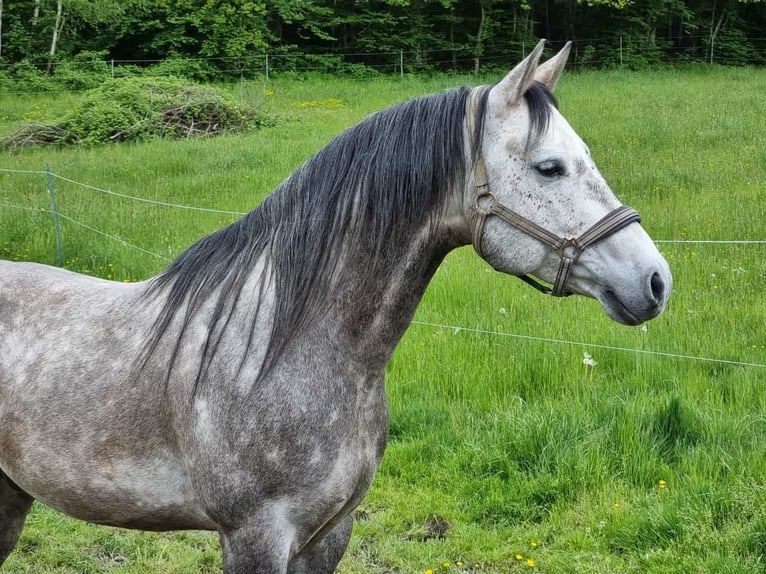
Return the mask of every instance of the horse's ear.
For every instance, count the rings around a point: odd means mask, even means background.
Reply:
[[[538,44],[526,58],[515,67],[497,84],[492,89],[490,93],[490,105],[496,105],[502,108],[508,108],[513,106],[520,101],[523,95],[535,80],[535,73],[545,44],[545,40],[540,40]]]
[[[557,54],[545,62],[539,65],[535,71],[534,76],[535,80],[543,84],[552,92],[554,90],[559,78],[565,67],[571,48],[572,42],[568,41],[565,45]]]

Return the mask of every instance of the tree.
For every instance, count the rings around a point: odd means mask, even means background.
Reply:
[[[58,41],[63,23],[63,0],[57,0],[57,6],[55,23],[54,24],[52,38],[47,67],[48,74],[50,73],[52,68],[53,62],[56,52]]]

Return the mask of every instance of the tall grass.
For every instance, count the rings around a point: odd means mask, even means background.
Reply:
[[[667,313],[644,327],[629,328],[613,324],[593,300],[544,298],[514,279],[495,274],[468,247],[452,253],[440,268],[387,371],[392,439],[370,494],[362,504],[350,550],[340,566],[343,573],[432,572],[761,572],[766,562],[766,402],[766,369],[737,363],[766,364],[766,245],[660,244],[674,273],[675,290]],[[710,68],[648,72],[593,72],[564,76],[557,93],[564,114],[583,137],[615,193],[642,213],[644,226],[655,239],[766,239],[766,139],[761,112],[766,108],[766,71]],[[375,110],[408,97],[477,80],[444,76],[430,79],[286,80],[231,88],[286,118],[279,127],[213,140],[116,146],[89,150],[37,150],[3,158],[0,167],[38,170],[47,162],[55,172],[95,186],[155,200],[235,211],[249,210],[300,163],[345,128]],[[8,572],[156,572],[221,571],[216,540],[206,533],[142,534],[77,523],[39,505],[31,516],[21,544],[3,568]],[[56,185],[62,213],[165,257],[173,257],[196,238],[229,222],[232,216],[156,207],[100,194],[59,180]],[[0,206],[0,256],[54,262],[55,252],[44,177],[0,173],[0,202],[39,210],[31,212]],[[159,271],[166,263],[63,221],[65,266],[119,280],[137,280]],[[634,349],[730,361],[734,363],[644,354],[620,349]],[[0,95],[0,105],[23,117],[20,101]],[[442,538],[434,536],[431,526],[440,519],[451,525]],[[594,367],[582,363],[586,351],[598,362]],[[56,111],[56,102],[37,107]]]

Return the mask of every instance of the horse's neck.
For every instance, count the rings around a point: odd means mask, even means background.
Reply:
[[[375,369],[384,368],[401,338],[412,320],[417,307],[433,275],[451,246],[434,238],[425,228],[411,237],[411,241],[402,249],[399,257],[392,257],[381,264],[361,261],[355,263],[360,272],[352,275],[346,284],[340,286],[340,294],[330,313],[329,319],[335,322],[339,341],[358,362],[362,362]],[[369,268],[377,270],[375,276],[369,281]]]

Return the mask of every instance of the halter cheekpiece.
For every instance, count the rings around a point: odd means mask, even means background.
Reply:
[[[473,230],[472,242],[475,250],[482,258],[486,259],[482,252],[482,235],[486,221],[489,216],[496,216],[517,229],[551,247],[561,259],[558,271],[552,287],[544,285],[528,275],[517,276],[522,280],[544,293],[559,297],[572,295],[565,289],[571,268],[579,259],[586,248],[613,234],[634,222],[640,222],[640,215],[633,208],[623,205],[613,210],[576,238],[559,237],[526,218],[502,205],[490,189],[486,174],[486,170],[480,147],[479,137],[475,137],[477,143],[473,163],[473,171],[476,189],[475,208],[477,216]],[[472,98],[472,119],[475,115],[476,101],[475,94]]]

